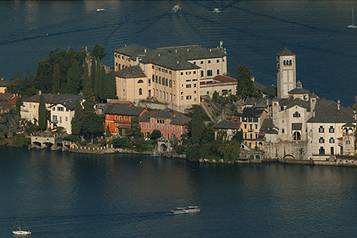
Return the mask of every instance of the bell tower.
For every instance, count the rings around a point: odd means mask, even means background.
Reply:
[[[286,48],[278,52],[276,59],[277,75],[277,97],[280,98],[287,98],[289,97],[288,92],[291,90],[296,88],[296,55],[292,52]]]

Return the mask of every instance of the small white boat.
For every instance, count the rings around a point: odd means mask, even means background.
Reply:
[[[176,6],[175,4],[171,10],[171,12],[176,13],[182,9],[180,5],[177,4]]]
[[[15,230],[17,231],[12,231],[12,234],[19,237],[30,236],[32,234],[31,231],[19,230]]]
[[[217,14],[222,12],[221,11],[219,8],[214,8],[212,11],[212,12]]]
[[[357,25],[354,24],[354,9],[352,9],[352,14],[351,18],[352,18],[351,20],[351,24],[347,26],[347,28],[352,29],[357,29]]]
[[[189,214],[198,213],[200,212],[200,208],[197,206],[190,206],[186,207],[178,207],[172,210],[171,211],[172,214],[176,215],[185,214]]]
[[[96,8],[96,12],[102,12],[106,10],[102,8],[98,8],[97,10]]]

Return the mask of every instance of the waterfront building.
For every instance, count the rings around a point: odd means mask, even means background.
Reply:
[[[278,138],[280,141],[293,142],[298,142],[307,141],[307,132],[306,123],[312,116],[315,109],[316,104],[318,97],[314,94],[307,90],[302,87],[302,83],[298,82],[297,86],[295,89],[288,91],[288,98],[279,98],[273,99],[272,108],[272,117],[273,123],[279,130]]]
[[[50,115],[48,123],[51,129],[58,127],[62,127],[68,135],[72,133],[72,127],[71,123],[75,113],[75,106],[82,100],[80,95],[62,94],[43,94],[42,95],[40,91],[39,94],[30,97],[25,99],[24,100],[20,108],[20,115],[21,119],[25,120],[38,125],[39,115],[39,111],[40,97],[43,96],[46,108]]]
[[[284,49],[279,52],[278,53],[276,58],[277,76],[277,97],[280,98],[288,98],[289,96],[288,92],[296,88],[296,55],[288,49]]]
[[[0,114],[2,114],[10,112],[10,109],[16,106],[17,98],[18,97],[14,94],[8,93],[0,93]]]
[[[260,136],[259,138],[259,133],[263,122],[268,116],[268,112],[263,108],[253,107],[249,106],[244,108],[242,113],[241,120],[241,127],[243,135],[243,142],[244,146],[250,149],[258,148],[262,146],[262,142]]]
[[[149,99],[167,104],[172,109],[182,111],[196,104],[200,104],[201,90],[201,85],[205,85],[218,82],[214,78],[218,75],[227,75],[227,62],[226,49],[221,47],[215,48],[206,48],[196,45],[185,46],[167,47],[152,49],[137,45],[131,45],[117,49],[114,54],[114,68],[116,72],[116,91],[119,99],[133,101],[135,102],[140,100]],[[224,90],[233,90],[227,86]]]
[[[214,125],[215,140],[217,140],[219,139],[223,141],[231,141],[234,136],[240,131],[241,131],[241,124],[239,121],[229,120],[222,120],[220,121]]]
[[[307,121],[308,139],[308,151],[311,156],[317,158],[321,158],[323,159],[329,156],[355,154],[353,143],[354,145],[355,141],[353,134],[356,116],[352,108],[347,107],[343,107],[339,101],[336,102],[322,99],[317,102],[313,117]]]
[[[145,109],[140,107],[135,107],[133,103],[127,102],[123,102],[119,103],[113,103],[107,104],[104,110],[104,122],[105,130],[109,130],[110,135],[125,135],[125,130],[131,128],[134,123],[138,123],[138,119],[145,111]]]
[[[151,133],[155,130],[159,130],[163,138],[167,139],[171,139],[175,138],[180,140],[182,136],[187,130],[187,126],[190,120],[191,119],[182,113],[168,109],[165,110],[158,110],[148,111],[143,114],[139,119],[140,126],[141,130],[145,137],[150,137]]]

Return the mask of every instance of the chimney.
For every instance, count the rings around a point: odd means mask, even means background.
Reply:
[[[340,111],[341,107],[341,101],[339,100],[337,100],[337,110]]]
[[[191,51],[189,50],[191,49],[187,48],[187,52]]]
[[[353,116],[355,123],[357,120],[357,111],[355,110],[353,110],[354,116]]]
[[[175,53],[178,53],[178,51],[179,50],[175,49]]]
[[[160,53],[158,53],[159,58],[160,57]]]
[[[38,95],[42,95],[42,91],[40,89],[38,92]]]
[[[147,49],[145,47],[144,52],[145,53],[147,53]]]
[[[177,65],[178,64],[181,62],[177,61]]]
[[[210,47],[209,52],[212,52],[212,49]]]

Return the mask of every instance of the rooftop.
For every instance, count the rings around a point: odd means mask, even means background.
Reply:
[[[40,98],[42,95],[46,104],[53,104],[51,105],[57,104],[61,104],[65,106],[70,109],[74,109],[76,105],[81,99],[82,98],[80,95],[64,94],[39,94],[32,96],[24,100],[24,102],[40,102]]]
[[[324,99],[320,99],[317,103],[316,105],[315,116],[314,116],[307,122],[312,123],[345,123],[354,122],[353,118],[354,114],[353,109],[349,107],[344,107],[336,102]]]
[[[222,75],[218,75],[214,77],[214,80],[218,81],[222,83],[237,83],[237,79],[234,78],[229,76]]]
[[[141,66],[136,65],[135,66],[131,66],[127,68],[121,70],[117,72],[116,71],[116,76],[120,77],[121,78],[139,78],[146,77],[146,76],[143,71],[140,67]]]
[[[124,103],[119,103],[117,104],[107,104],[105,108],[104,109],[104,113],[107,114],[111,114],[129,116],[139,116],[144,110],[144,108],[138,107],[133,106],[135,105]]]
[[[242,117],[253,118],[259,118],[265,110],[262,108],[251,107],[247,107],[243,109]]]
[[[261,126],[260,131],[266,134],[278,134],[278,132],[275,125],[273,124],[273,120],[270,118],[265,118]]]
[[[279,56],[293,56],[296,54],[294,53],[288,49],[286,48],[285,48],[281,50],[276,54]]]
[[[213,58],[220,58],[225,56],[226,52],[224,48],[212,48],[208,49],[198,45],[181,46],[169,47],[165,47],[154,49],[147,48],[143,46],[134,44],[117,49],[116,48],[116,52],[128,56],[134,60],[139,57],[142,62],[147,63],[152,63],[167,68],[174,70],[199,69],[198,66],[187,61],[193,60]]]

